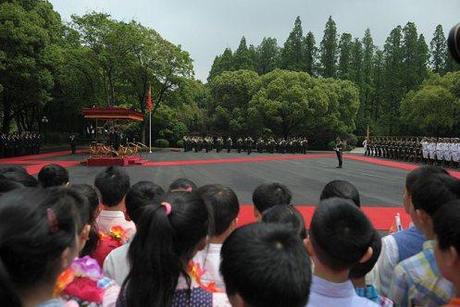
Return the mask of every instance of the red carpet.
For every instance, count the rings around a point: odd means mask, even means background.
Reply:
[[[411,218],[407,215],[402,207],[398,208],[380,207],[363,207],[363,210],[368,217],[371,221],[376,229],[380,231],[388,231],[394,224],[394,218],[397,213],[400,214],[403,227],[407,228]],[[243,225],[255,222],[253,211],[253,206],[250,204],[245,204],[240,207],[239,221],[239,225]],[[309,226],[315,207],[310,205],[297,205],[296,207],[302,214],[305,220],[307,227]]]
[[[297,155],[287,154],[283,155],[265,156],[255,156],[251,157],[249,156],[238,158],[209,159],[205,160],[187,160],[165,161],[149,161],[143,164],[145,166],[154,167],[173,166],[196,165],[221,164],[244,163],[249,163],[269,161],[303,160],[308,159],[326,158],[333,157],[333,155],[325,153],[326,154],[317,154]]]

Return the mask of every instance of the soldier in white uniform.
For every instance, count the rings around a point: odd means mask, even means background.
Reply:
[[[428,160],[429,156],[428,154],[429,154],[428,146],[429,144],[427,138],[424,137],[421,142],[422,148],[422,156],[424,161],[426,162]]]

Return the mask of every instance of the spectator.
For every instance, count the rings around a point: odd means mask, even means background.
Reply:
[[[350,278],[352,282],[355,287],[356,293],[361,297],[367,298],[381,306],[390,307],[394,305],[391,300],[379,294],[373,284],[366,284],[365,278],[367,273],[371,271],[378,259],[381,252],[382,241],[378,232],[374,230],[371,247],[373,252],[369,260],[363,263],[359,263],[353,266],[350,272]]]
[[[244,226],[234,231],[224,243],[221,251],[222,261],[220,269],[224,278],[227,294],[232,306],[273,307],[302,307],[306,305],[309,297],[311,278],[311,263],[301,240],[286,225],[274,225],[259,223]]]
[[[66,186],[69,182],[69,175],[67,170],[63,167],[59,165],[55,164],[50,164],[41,168],[38,174],[38,180],[41,187],[45,188],[57,186]]]
[[[87,255],[80,258],[74,258],[69,268],[60,275],[57,281],[54,294],[61,297],[68,302],[76,303],[80,306],[114,306],[119,292],[119,287],[113,282],[102,274],[102,270],[96,260]],[[80,255],[89,237],[92,226],[91,221],[93,212],[91,210],[89,200],[86,196],[76,190],[87,191],[85,186],[81,186],[76,189],[74,188],[69,189],[68,196],[73,198],[77,208],[77,213],[79,217],[76,222],[79,251]],[[91,192],[87,194],[93,196]]]
[[[76,213],[76,201],[67,189],[58,189],[46,190],[29,188],[25,189],[15,190],[2,196],[0,210],[0,231],[1,253],[0,286],[0,301],[3,306],[13,307],[28,306],[36,306],[43,307],[48,306],[59,307],[64,306],[62,301],[53,297],[53,289],[59,274],[68,267],[78,253],[78,245],[76,241],[76,228],[75,224],[80,219]]]
[[[304,219],[300,212],[292,205],[287,206],[283,205],[277,205],[265,211],[262,216],[262,222],[267,223],[272,223],[287,224],[295,233],[302,240],[306,239],[307,236]]]
[[[127,221],[125,215],[126,208],[125,205],[125,196],[130,187],[130,179],[127,173],[119,167],[110,166],[96,176],[94,185],[100,191],[103,209],[100,213],[96,220],[99,231],[109,234],[112,227],[117,226],[121,227],[126,233],[127,239],[133,236],[135,232],[135,224],[131,221]]]
[[[322,201],[316,209],[311,222],[310,237],[306,241],[306,247],[314,263],[314,270],[310,296],[310,300],[307,306],[379,306],[372,301],[358,296],[349,277],[351,268],[359,263],[365,263],[371,258],[373,253],[372,246],[375,230],[367,218],[352,201],[339,198],[331,198]]]
[[[196,184],[192,181],[186,178],[179,178],[170,184],[168,192],[186,191],[187,192],[195,191],[197,188]]]
[[[417,222],[416,213],[412,203],[412,197],[415,183],[421,178],[425,178],[437,174],[448,174],[444,169],[436,166],[422,166],[410,172],[406,177],[404,194],[403,199],[403,204],[405,212],[409,214],[413,223],[409,228],[384,237],[382,240],[382,249],[381,254],[374,268],[367,278],[370,284],[374,284],[381,295],[388,296],[389,292],[390,282],[393,276],[394,269],[398,263],[422,251],[425,237]]]
[[[225,285],[219,272],[220,260],[220,254],[223,243],[226,239],[233,231],[237,227],[239,208],[239,202],[237,197],[233,190],[219,185],[207,185],[199,188],[197,191],[209,210],[211,217],[212,224],[207,247],[203,250],[198,252],[193,259],[194,264],[204,271],[204,275],[201,278],[203,284],[214,286],[221,291],[225,291]]]
[[[97,193],[93,187],[89,185],[85,184],[77,184],[70,187],[79,193],[87,199],[89,206],[90,216],[88,224],[91,226],[89,231],[88,238],[83,249],[80,252],[80,257],[81,257],[93,254],[99,242],[99,234],[96,223],[96,219],[99,213],[99,199]]]
[[[254,205],[254,215],[257,221],[260,221],[262,215],[264,211],[274,206],[279,205],[289,205],[291,201],[292,196],[291,192],[285,185],[278,183],[268,183],[260,185],[256,188],[254,192],[252,197]]]
[[[436,238],[436,242],[434,250],[437,264],[442,275],[448,280],[453,283],[456,290],[456,298],[454,298],[449,302],[447,306],[460,306],[460,240],[460,200],[454,200],[444,205],[434,216],[434,231]]]
[[[352,200],[355,205],[359,207],[361,206],[360,201],[360,196],[358,191],[356,187],[351,183],[347,181],[341,180],[333,180],[326,185],[323,189],[320,196],[320,201],[330,198],[335,197]]]
[[[23,186],[28,187],[37,187],[38,185],[38,181],[31,175],[26,172],[24,172],[17,170],[19,171],[10,171],[4,172],[1,174],[5,179],[13,181],[23,185]]]
[[[149,181],[142,181],[133,185],[129,190],[126,196],[126,206],[127,214],[137,227],[139,223],[140,217],[144,207],[150,205],[157,204],[159,203],[159,199],[164,193],[163,189],[159,186]],[[112,250],[105,259],[103,268],[105,275],[111,278],[117,282],[117,284],[121,285],[129,273],[130,267],[128,259],[128,252],[130,245],[129,241],[128,243]]]
[[[3,175],[0,174],[0,196],[6,193],[16,189],[22,188],[25,187],[21,184],[17,182],[10,180],[6,179]]]
[[[412,305],[423,306],[439,306],[447,303],[453,295],[454,290],[452,284],[442,277],[436,264],[434,257],[434,244],[433,217],[438,210],[446,203],[459,197],[460,193],[460,181],[446,174],[439,174],[418,179],[413,187],[412,200],[413,207],[415,211],[412,215],[414,222],[421,230],[424,233],[427,240],[423,244],[423,250],[417,254],[401,262],[396,266],[391,280],[389,293],[388,297],[394,301],[397,306],[408,306]]]
[[[208,230],[208,213],[205,204],[196,192],[173,192],[166,195],[163,201],[159,204],[143,207],[138,226],[138,230],[130,245],[128,254],[131,267],[128,276],[125,280],[117,303],[119,307],[162,306],[214,306],[219,303],[218,299],[224,300],[226,296],[205,291],[200,286],[198,276],[186,266],[196,253],[205,247]]]

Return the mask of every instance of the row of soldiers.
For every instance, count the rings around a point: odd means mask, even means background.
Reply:
[[[373,137],[365,140],[363,143],[365,150],[365,155],[370,156],[399,160],[415,162],[423,162],[433,164],[459,166],[460,162],[460,138],[411,137],[384,137]]]
[[[23,133],[0,134],[0,158],[7,157],[21,156],[23,155],[38,154],[40,151],[41,139],[39,133],[31,132],[21,132]]]
[[[191,151],[199,152],[203,150],[207,152],[211,151],[215,149],[217,153],[225,149],[228,153],[235,149],[238,153],[245,152],[250,154],[254,151],[261,153],[265,152],[272,153],[276,152],[279,153],[301,153],[306,154],[308,147],[308,139],[303,137],[297,137],[285,139],[284,138],[276,139],[272,137],[264,138],[258,138],[255,140],[249,136],[244,138],[240,137],[234,140],[230,137],[225,138],[208,136],[202,137],[192,136],[184,136],[183,141],[184,152]]]

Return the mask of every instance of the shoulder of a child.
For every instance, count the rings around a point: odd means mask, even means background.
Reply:
[[[213,293],[213,307],[230,307],[231,305],[229,302],[227,295],[224,293]]]
[[[115,307],[120,291],[121,288],[117,285],[115,283],[113,284],[105,290],[104,294],[102,307]]]

